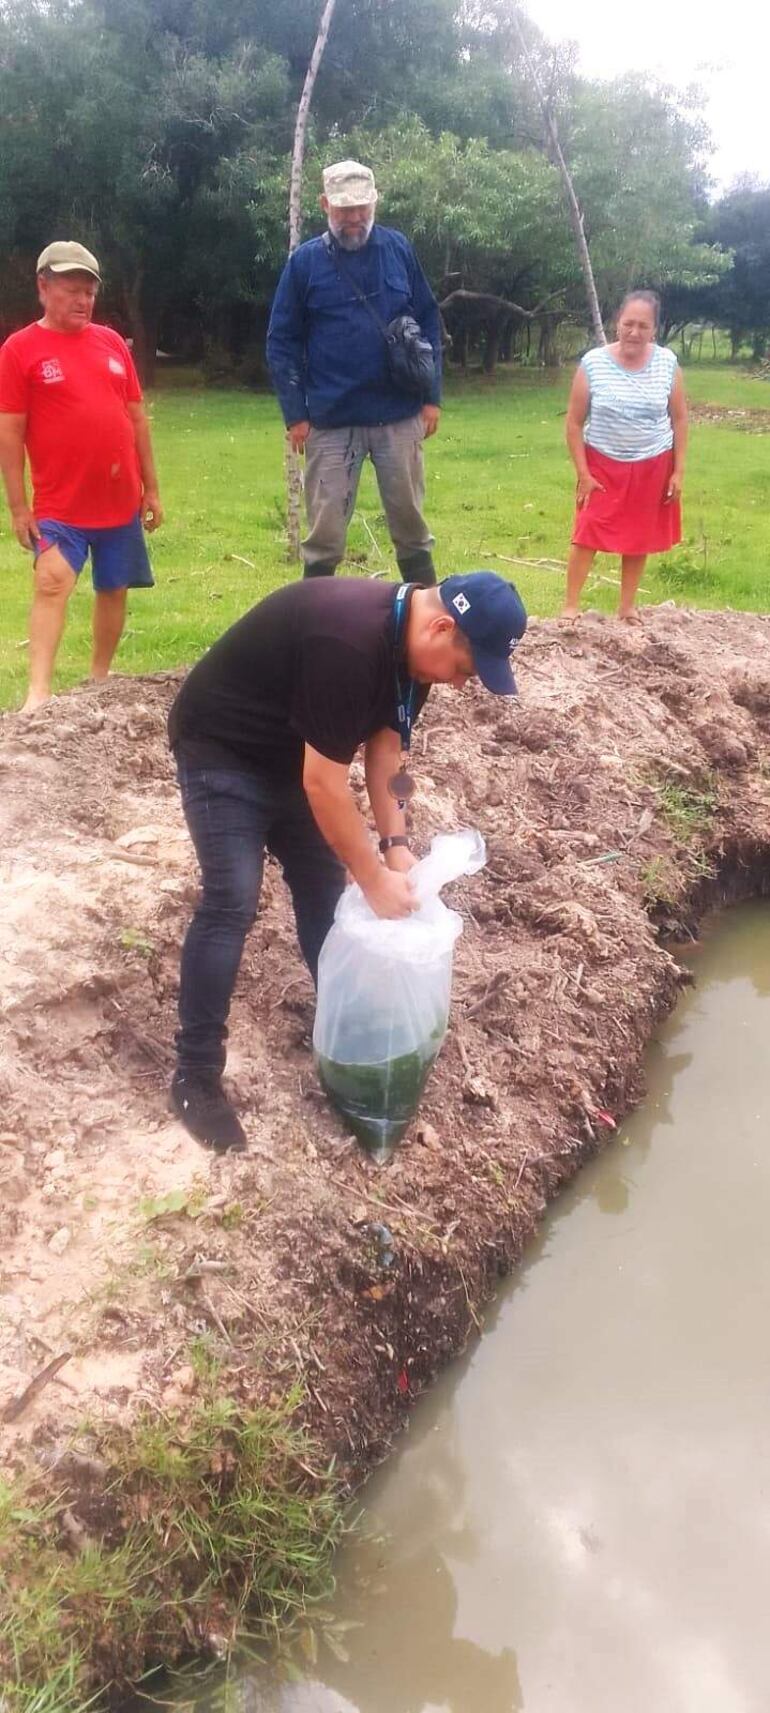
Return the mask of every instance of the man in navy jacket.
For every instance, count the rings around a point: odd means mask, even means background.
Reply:
[[[267,341],[268,362],[294,451],[305,455],[308,533],[302,545],[305,576],[332,575],[343,556],[364,458],[371,457],[402,578],[428,586],[437,581],[430,550],[434,542],[422,513],[424,494],[423,439],[436,432],[440,414],[441,338],[438,306],[410,243],[400,232],[374,224],[377,194],[371,169],[345,160],[324,170],[321,205],[328,219],[328,232],[297,247],[284,268],[274,299]],[[412,315],[433,348],[436,375],[430,401],[422,405],[391,379],[384,336],[356,287],[385,325],[402,313]]]

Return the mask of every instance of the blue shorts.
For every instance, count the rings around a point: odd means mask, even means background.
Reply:
[[[93,588],[99,592],[109,592],[131,587],[152,587],[154,582],[139,512],[127,523],[119,526],[83,529],[46,518],[36,519],[40,538],[35,549],[35,559],[49,547],[56,546],[75,574],[79,576],[90,551]]]

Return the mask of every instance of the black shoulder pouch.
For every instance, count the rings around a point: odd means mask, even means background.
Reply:
[[[342,264],[338,249],[327,232],[323,239],[331,261],[339,276],[364,306],[384,339],[390,376],[395,387],[423,403],[429,400],[435,381],[435,363],[432,346],[413,316],[403,313],[386,324]]]

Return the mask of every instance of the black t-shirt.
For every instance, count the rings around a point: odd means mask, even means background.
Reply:
[[[267,772],[276,778],[301,779],[305,742],[333,761],[349,763],[359,745],[386,726],[398,731],[396,707],[395,592],[393,584],[363,580],[317,578],[295,582],[271,594],[236,623],[213,645],[187,676],[169,713],[169,740],[174,751],[191,765],[230,767]],[[416,716],[427,698],[428,687],[417,685],[413,707]]]

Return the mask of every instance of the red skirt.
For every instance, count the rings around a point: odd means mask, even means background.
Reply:
[[[673,449],[650,459],[623,462],[611,458],[586,445],[586,458],[591,475],[602,484],[604,491],[594,490],[584,505],[577,509],[572,538],[574,544],[604,552],[633,556],[666,551],[681,541],[681,506],[678,500],[666,501],[665,496],[674,463]]]

